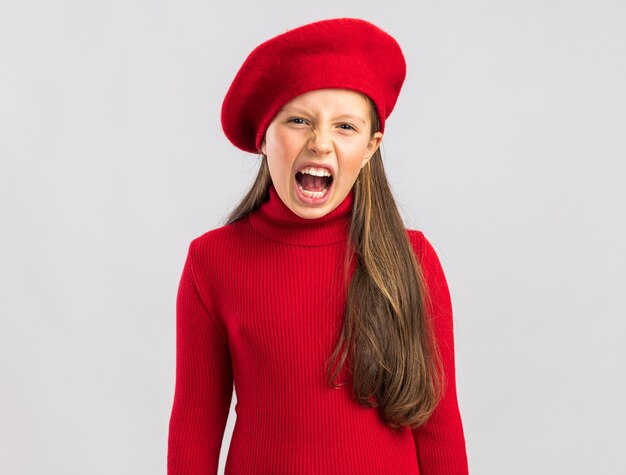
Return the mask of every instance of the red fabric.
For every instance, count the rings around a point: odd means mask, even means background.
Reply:
[[[308,91],[325,88],[347,88],[365,93],[376,105],[381,123],[381,132],[384,131],[385,120],[393,110],[406,74],[405,60],[399,45],[393,37],[367,21],[349,18],[340,18],[320,21],[295,28],[264,42],[253,50],[240,68],[223,101],[221,116],[223,130],[230,141],[237,147],[256,154],[259,150],[267,127],[280,108],[290,100]]]
[[[394,432],[381,421],[376,408],[364,408],[351,398],[348,384],[334,390],[327,384],[324,366],[331,354],[341,327],[346,296],[341,287],[341,260],[344,255],[354,190],[336,209],[319,219],[307,220],[289,211],[271,186],[269,200],[246,218],[203,234],[191,241],[178,290],[176,313],[176,385],[169,426],[168,475],[216,474],[234,386],[237,398],[235,427],[226,458],[225,475],[311,475],[315,474],[404,475],[459,475],[468,473],[463,429],[456,396],[451,302],[444,274],[434,249],[419,230],[407,230],[432,292],[435,327],[445,366],[448,383],[447,393],[428,422],[419,429]],[[346,382],[346,367],[337,381]]]

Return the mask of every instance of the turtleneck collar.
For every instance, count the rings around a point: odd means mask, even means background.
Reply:
[[[258,209],[249,214],[250,224],[259,232],[270,239],[285,243],[303,246],[320,246],[345,241],[348,237],[354,194],[353,188],[343,201],[333,210],[320,218],[310,219],[303,218],[294,213],[282,200],[276,191],[274,186],[270,184],[269,197]]]

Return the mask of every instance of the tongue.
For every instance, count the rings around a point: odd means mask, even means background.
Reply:
[[[307,174],[298,173],[296,176],[304,189],[310,191],[321,191],[325,188],[328,181],[328,177],[318,176]]]

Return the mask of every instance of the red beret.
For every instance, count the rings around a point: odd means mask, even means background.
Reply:
[[[380,132],[384,131],[385,120],[392,112],[406,75],[406,64],[400,47],[394,38],[373,24],[360,19],[340,18],[314,22],[288,31],[264,42],[253,50],[240,68],[229,89],[222,104],[221,116],[222,126],[227,138],[237,147],[247,152],[258,153],[266,130],[273,118],[284,105],[292,99],[308,91],[325,88],[343,88],[358,91],[367,95],[376,106],[380,121]]]

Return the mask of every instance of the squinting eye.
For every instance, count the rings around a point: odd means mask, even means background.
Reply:
[[[305,120],[301,118],[292,118],[287,121],[290,122],[298,124],[305,124]]]
[[[353,126],[349,124],[345,123],[344,124],[340,124],[339,127],[343,128],[345,130],[355,130]]]

